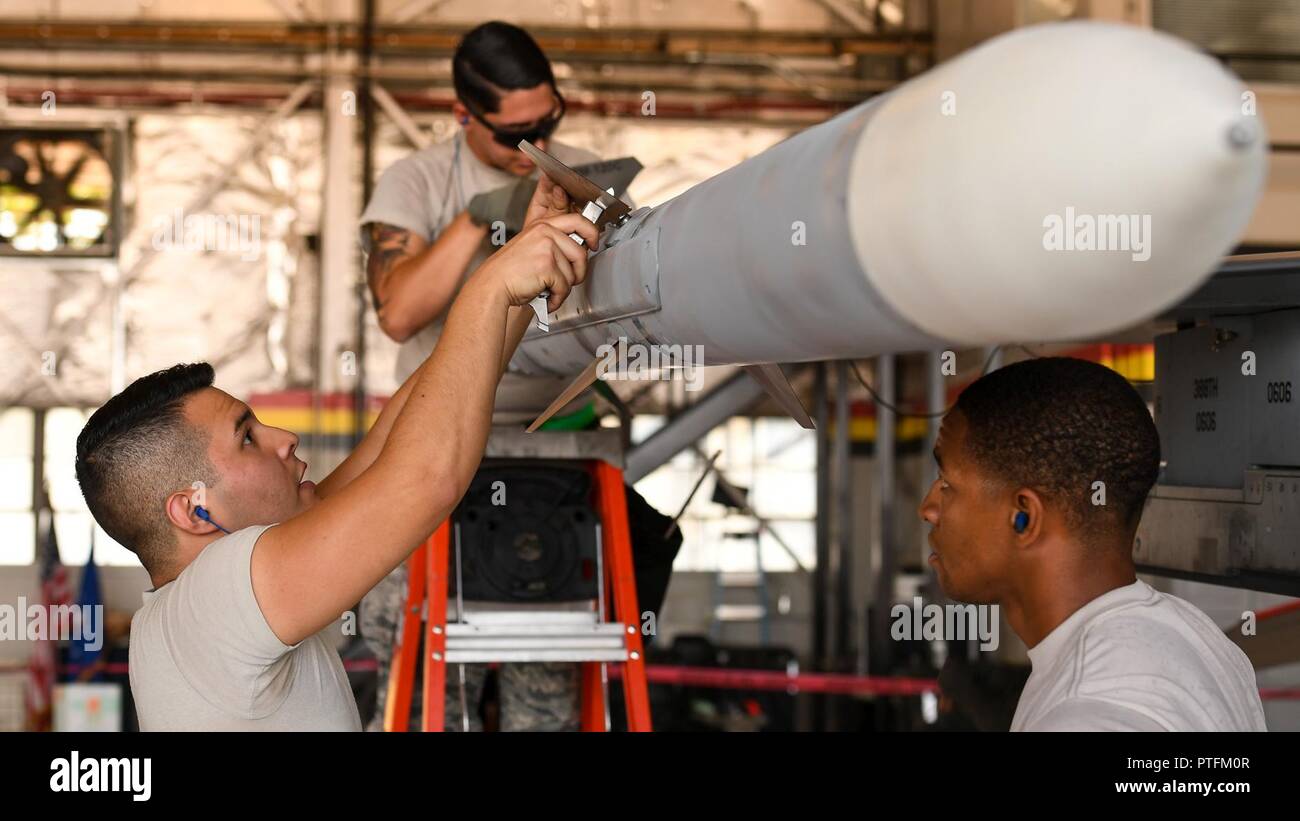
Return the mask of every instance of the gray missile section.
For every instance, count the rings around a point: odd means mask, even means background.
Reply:
[[[1176,38],[1131,26],[1079,22],[1029,27],[990,41],[885,94],[793,137],[654,208],[641,208],[605,231],[585,281],[552,318],[549,334],[531,330],[511,363],[512,371],[573,376],[588,368],[601,346],[625,337],[629,345],[700,345],[704,364],[748,364],[862,358],[885,353],[1004,342],[1080,339],[1128,326],[1154,315],[1198,287],[1241,234],[1263,186],[1267,140],[1257,119],[1242,112],[1244,86],[1220,65]],[[1142,247],[1087,247],[1107,225],[1103,240],[1145,242]],[[1051,226],[1065,221],[1065,247],[1054,247]]]
[[[849,229],[844,190],[856,140],[878,105],[874,100],[804,132],[652,209],[644,207],[602,236],[601,250],[592,258],[588,278],[551,318],[549,334],[530,331],[510,366],[525,373],[577,374],[593,360],[599,347],[624,336],[630,343],[701,345],[706,365],[784,362],[860,357],[867,351],[932,348],[944,342],[911,325],[890,308],[858,265]]]

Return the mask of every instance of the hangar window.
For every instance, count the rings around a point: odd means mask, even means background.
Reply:
[[[34,423],[32,410],[24,408],[8,408],[0,412],[0,565],[27,565],[32,563],[34,556],[33,472],[32,465]]]
[[[75,478],[75,440],[90,412],[77,408],[56,408],[40,411],[24,408],[10,408],[0,413],[0,565],[30,565],[36,560],[38,539],[45,539],[45,531],[37,528],[35,481],[43,482],[48,491],[61,562],[68,567],[84,565],[93,548],[98,565],[139,566],[136,557],[112,539],[95,524],[84,502]],[[34,470],[38,429],[42,444],[41,471],[38,481]]]
[[[756,519],[736,506],[718,486],[715,476],[710,476],[696,493],[681,520],[684,542],[673,568],[680,571],[745,571],[755,569],[756,558],[760,556],[765,572],[794,571],[796,562],[780,543],[784,542],[805,568],[815,567],[815,491],[816,447],[813,432],[805,430],[791,419],[772,417],[735,417],[714,429],[699,444],[703,457],[688,448],[637,483],[637,490],[658,510],[674,516],[707,464],[709,454],[722,451],[716,464],[727,480],[741,491],[749,507],[775,531],[780,540],[761,530]],[[642,441],[665,423],[662,416],[641,415],[633,420],[633,441]]]

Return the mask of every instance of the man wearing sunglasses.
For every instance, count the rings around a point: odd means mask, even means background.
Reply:
[[[486,113],[472,98],[457,101],[453,106],[453,112],[463,126],[471,146],[477,146],[477,152],[489,156],[491,165],[519,176],[531,174],[536,168],[529,158],[518,149],[519,141],[525,140],[545,148],[565,113],[565,101],[553,84],[532,90],[532,95],[525,90],[516,98],[516,115],[508,119],[514,120],[524,111],[531,111],[546,106],[546,113],[535,119],[503,124],[501,112]],[[581,150],[564,148],[577,153]],[[471,120],[478,124],[476,129]]]
[[[492,223],[506,215],[470,207],[472,203],[536,173],[535,165],[517,146],[520,139],[528,139],[570,166],[595,161],[596,155],[550,140],[566,109],[548,60],[532,38],[520,28],[501,22],[488,22],[465,34],[453,57],[453,80],[457,97],[452,110],[460,129],[454,138],[412,154],[389,167],[381,177],[360,220],[362,245],[368,253],[367,276],[382,330],[403,346],[398,362],[398,380],[413,371],[434,346],[446,311],[463,281],[501,242],[493,243]],[[519,395],[518,377],[509,374],[498,395],[498,422],[531,420],[534,403]],[[531,393],[541,399],[540,412],[563,386],[553,390],[533,384]]]
[[[385,170],[361,218],[362,242],[368,254],[367,275],[382,331],[401,344],[395,376],[402,382],[436,346],[445,315],[462,282],[521,225],[523,211],[531,196],[536,167],[516,145],[525,138],[571,167],[597,161],[597,156],[551,139],[566,110],[548,59],[526,31],[502,22],[488,22],[466,33],[453,56],[454,116],[460,130],[453,139],[414,153]],[[577,666],[572,664],[501,665],[499,674],[502,730],[561,730],[577,728]],[[662,534],[670,523],[629,487],[629,512],[637,572],[638,603],[643,611],[658,611],[680,539],[646,538],[645,534]],[[400,566],[364,598],[360,613],[361,633],[379,661],[378,705],[369,729],[382,727],[389,665],[406,593],[406,568]],[[499,382],[492,423],[510,425],[532,422],[567,385],[566,378],[528,377],[507,371]],[[577,397],[547,425],[575,429],[596,423],[590,394]],[[476,708],[486,675],[483,665],[466,665],[466,702],[469,728],[480,728]],[[446,729],[463,728],[459,670],[448,670]],[[410,725],[419,726],[419,692]]]

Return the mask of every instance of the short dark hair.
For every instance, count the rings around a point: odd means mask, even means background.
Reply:
[[[1117,536],[1137,527],[1146,497],[1159,475],[1160,449],[1158,434],[1149,410],[1137,391],[1118,373],[1098,363],[1068,357],[1041,357],[1006,365],[981,377],[960,394],[956,403],[967,421],[966,451],[985,474],[1006,485],[1030,487],[1060,502],[1072,527],[1080,531],[1086,544],[1095,542],[1094,536]],[[1093,482],[1104,482],[1105,505],[1093,505]]]
[[[169,548],[176,544],[164,514],[164,501],[174,491],[190,488],[196,480],[213,487],[219,480],[207,454],[209,436],[186,421],[182,409],[187,396],[213,384],[214,372],[210,363],[180,364],[137,379],[92,414],[76,440],[76,478],[93,517],[109,536],[136,554],[149,572],[163,569],[169,558]]]
[[[534,39],[522,28],[499,21],[491,21],[478,26],[466,34],[457,46],[452,62],[453,85],[458,98],[475,112],[481,114],[498,112],[503,92],[536,87],[544,83],[555,89],[556,85],[551,64]]]

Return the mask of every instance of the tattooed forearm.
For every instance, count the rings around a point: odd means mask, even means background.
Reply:
[[[422,244],[419,238],[410,231],[382,223],[372,223],[370,229],[371,251],[367,260],[367,281],[377,301],[384,281],[398,263],[417,252]]]
[[[467,214],[462,213],[428,239],[421,230],[409,230],[382,222],[373,222],[366,226],[370,249],[366,265],[366,279],[381,327],[389,337],[401,342],[446,313],[475,254],[483,243],[487,231],[470,222]]]

